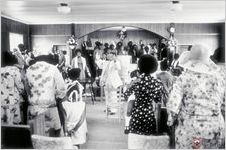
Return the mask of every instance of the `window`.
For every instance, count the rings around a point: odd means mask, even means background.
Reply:
[[[9,36],[10,50],[11,51],[13,51],[14,48],[18,48],[19,43],[20,44],[24,44],[23,35],[24,34],[11,33],[10,31]]]

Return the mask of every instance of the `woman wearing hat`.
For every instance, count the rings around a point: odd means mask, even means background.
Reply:
[[[225,85],[225,81],[221,75],[219,67],[212,62],[209,58],[209,54],[208,49],[201,45],[194,45],[188,55],[187,53],[187,62],[183,64],[183,68],[185,69],[184,73],[179,77],[174,85],[167,104],[167,109],[169,114],[168,121],[168,125],[171,126],[175,123],[175,119],[177,119],[178,123],[176,126],[175,136],[176,148],[179,149],[187,149],[196,148],[213,149],[222,148],[222,144],[224,141],[224,125],[225,121],[221,112],[221,107],[223,110],[224,99],[225,93],[224,89]]]

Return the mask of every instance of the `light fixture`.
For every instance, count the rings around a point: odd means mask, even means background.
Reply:
[[[171,5],[170,6],[170,10],[173,11],[182,11],[183,7],[183,5],[178,1],[172,1]]]
[[[71,12],[71,8],[67,5],[69,4],[64,3],[60,3],[60,5],[61,6],[57,7],[57,11],[62,14],[67,14]]]

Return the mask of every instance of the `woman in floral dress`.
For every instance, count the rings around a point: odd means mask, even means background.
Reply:
[[[20,105],[23,100],[21,95],[23,94],[24,90],[24,85],[21,78],[21,74],[19,68],[15,66],[18,62],[15,56],[7,52],[3,52],[5,53],[2,53],[2,58],[1,77],[1,123],[12,124],[18,124],[22,122],[21,114],[20,109]]]
[[[221,112],[221,109],[226,109],[223,107],[225,92],[225,80],[218,71],[220,70],[219,67],[209,60],[209,54],[207,49],[201,45],[194,45],[189,55],[189,61],[185,64],[183,66],[185,69],[184,73],[179,77],[173,87],[173,89],[170,95],[169,102],[167,103],[167,107],[169,115],[168,120],[168,125],[171,126],[177,117],[178,124],[176,127],[175,136],[176,148],[179,149],[204,148],[206,149],[215,148],[213,149],[221,148],[225,137],[224,138],[225,129],[224,125],[225,121]]]

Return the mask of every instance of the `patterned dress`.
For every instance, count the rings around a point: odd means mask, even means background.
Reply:
[[[225,80],[219,75],[222,75],[217,69],[216,65],[192,64],[177,80],[170,95],[169,101],[167,105],[167,108],[170,113],[169,114],[168,122],[173,122],[173,118],[174,120],[177,115],[178,122],[178,126],[176,126],[175,136],[176,148],[179,149],[189,149],[194,148],[194,142],[198,140],[200,148],[208,148],[206,149],[215,148],[215,149],[219,148],[224,140],[224,120],[221,112],[221,108],[224,109],[222,106],[224,104],[225,84]]]
[[[22,83],[21,74],[18,68],[14,66],[6,66],[8,67],[1,68],[1,121],[2,123],[13,124],[17,124],[21,122],[20,105],[20,104],[23,100],[21,96],[21,95],[24,91],[24,84]]]
[[[57,108],[56,105],[56,98],[58,98],[63,99],[66,94],[66,86],[61,74],[57,68],[57,67],[43,61],[39,61],[41,62],[37,62],[28,68],[26,73],[29,90],[28,95],[29,95],[28,99],[29,103],[28,114],[29,123],[33,126],[34,133],[44,135],[48,134],[48,130],[52,128],[56,130],[60,129],[61,127],[60,121]],[[44,128],[43,130],[40,128]]]
[[[129,132],[132,133],[142,135],[150,135],[156,133],[156,122],[153,105],[153,102],[160,103],[161,101],[162,94],[163,90],[163,84],[153,77],[149,75],[144,75],[144,74],[140,76],[139,81],[132,85],[124,94],[124,95],[127,100],[129,96],[134,92],[135,97],[136,97],[132,112],[129,129]]]

